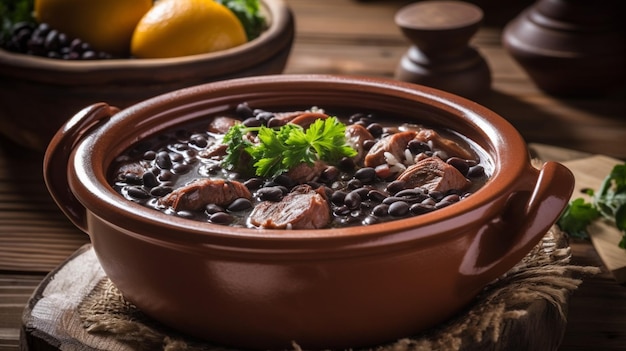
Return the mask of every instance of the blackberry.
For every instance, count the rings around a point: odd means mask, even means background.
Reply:
[[[115,58],[110,54],[103,52],[94,50],[89,43],[83,41],[79,38],[70,38],[65,34],[51,27],[46,23],[37,24],[26,22],[18,22],[13,25],[9,36],[3,44],[4,49],[13,52],[57,59],[74,60],[86,60],[109,59]]]

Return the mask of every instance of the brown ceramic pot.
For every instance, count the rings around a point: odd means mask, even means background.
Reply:
[[[291,10],[283,0],[260,0],[261,9],[267,16],[269,27],[261,36],[249,42],[231,49],[205,54],[163,59],[131,59],[71,61],[52,59],[8,52],[0,48],[0,133],[21,145],[43,152],[53,135],[68,118],[87,105],[102,101],[121,107],[125,107],[160,94],[189,86],[231,78],[282,73],[290,53],[295,33],[294,19]]]
[[[120,111],[104,103],[92,104],[70,119],[54,137],[45,155],[45,179],[53,198],[75,224],[89,235],[104,271],[125,296],[149,316],[186,333],[226,346],[272,349],[290,348],[292,340],[307,349],[355,347],[378,344],[411,335],[442,322],[464,309],[484,286],[500,276],[522,259],[554,223],[569,200],[575,182],[570,171],[559,163],[547,162],[540,171],[531,166],[525,142],[509,123],[493,112],[464,98],[434,89],[388,79],[316,75],[278,75],[231,80],[197,86],[159,96]],[[428,125],[451,128],[473,140],[483,149],[486,162],[492,166],[491,178],[484,187],[460,202],[421,216],[374,225],[325,230],[259,230],[216,225],[170,216],[125,200],[108,185],[107,172],[114,158],[133,144],[159,131],[232,109],[245,100],[255,107],[276,111],[295,106],[342,108],[360,111],[382,111]]]

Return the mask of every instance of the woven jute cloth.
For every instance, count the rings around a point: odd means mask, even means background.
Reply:
[[[551,308],[555,309],[557,317],[564,322],[566,318],[566,307],[570,293],[581,284],[583,276],[599,273],[598,267],[587,267],[570,264],[571,252],[564,235],[554,226],[527,256],[507,273],[487,286],[476,298],[472,305],[457,316],[438,326],[421,334],[407,337],[387,344],[359,350],[394,351],[432,351],[436,350],[457,351],[468,349],[468,345],[482,345],[479,349],[500,349],[492,346],[498,344],[503,334],[504,327],[511,321],[526,317],[529,312],[528,306],[539,301],[544,301]],[[170,329],[147,317],[136,307],[127,301],[108,278],[104,277],[96,283],[94,287],[79,304],[77,309],[82,326],[88,334],[111,338],[134,349],[141,350],[165,350],[169,351],[186,350],[232,350],[187,337]],[[294,339],[292,350],[298,351],[303,350]]]

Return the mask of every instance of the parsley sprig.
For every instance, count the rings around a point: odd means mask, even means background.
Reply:
[[[318,119],[306,129],[298,125],[289,123],[278,128],[262,127],[247,127],[241,124],[231,127],[224,137],[223,142],[228,145],[227,153],[221,163],[225,168],[242,170],[246,168],[241,162],[249,156],[255,175],[263,177],[275,177],[302,163],[313,164],[317,159],[332,164],[344,157],[352,157],[356,155],[356,151],[346,143],[345,131],[346,126],[335,117],[331,117],[324,119]],[[246,135],[251,132],[257,133],[258,142],[253,142]]]
[[[570,202],[559,219],[558,224],[561,229],[576,237],[584,238],[588,238],[587,226],[600,217],[604,217],[614,222],[616,226],[623,234],[621,241],[617,245],[626,250],[626,163],[623,164],[614,166],[611,172],[606,176],[597,192],[592,189],[588,189],[584,192],[591,197],[591,202],[587,202],[582,198],[578,198]]]

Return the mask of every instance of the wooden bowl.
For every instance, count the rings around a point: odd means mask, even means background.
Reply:
[[[120,107],[125,107],[154,96],[188,86],[226,79],[257,75],[282,73],[290,52],[295,32],[293,14],[283,0],[261,0],[261,9],[267,15],[269,27],[261,36],[249,42],[231,49],[212,53],[165,59],[124,59],[89,61],[64,61],[8,52],[0,48],[0,131],[7,137],[28,148],[43,151],[54,134],[67,119],[85,106],[101,101],[105,101]]]
[[[186,333],[224,346],[261,349],[289,349],[293,340],[305,349],[362,347],[406,337],[442,322],[464,309],[484,286],[507,271],[523,258],[555,222],[569,200],[575,182],[572,173],[562,165],[548,161],[540,171],[531,165],[526,145],[517,131],[503,118],[476,103],[443,91],[389,79],[323,75],[277,75],[222,81],[188,88],[150,99],[122,110],[101,102],[87,107],[68,121],[53,138],[45,155],[44,172],[46,183],[58,205],[79,228],[88,233],[105,273],[127,298],[149,316]],[[434,128],[448,127],[474,141],[482,150],[485,163],[490,165],[490,178],[483,187],[461,201],[427,214],[366,226],[312,230],[255,229],[220,225],[165,214],[125,199],[112,188],[107,177],[114,159],[130,146],[162,131],[232,111],[244,100],[254,107],[276,112],[292,106],[319,106],[330,110],[385,111],[408,122],[423,123]]]

